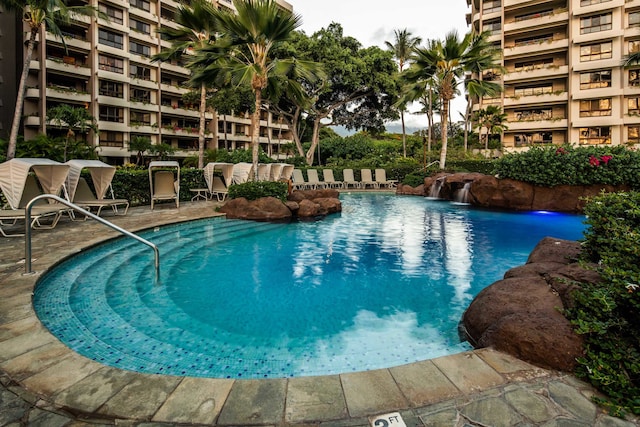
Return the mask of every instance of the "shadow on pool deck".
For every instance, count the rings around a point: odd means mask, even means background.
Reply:
[[[34,285],[40,274],[23,276],[25,246],[24,237],[0,239],[0,383],[0,424],[53,426],[93,424],[160,425],[324,425],[347,426],[367,425],[378,415],[399,412],[406,426],[452,426],[473,425],[497,426],[610,425],[639,425],[634,422],[615,419],[604,414],[589,400],[595,393],[590,386],[567,374],[541,369],[488,348],[387,369],[338,375],[284,379],[246,380],[212,379],[141,374],[105,366],[79,355],[62,344],[41,325],[32,308],[31,298]],[[118,236],[116,232],[94,221],[78,222],[64,220],[53,230],[33,231],[33,270],[40,273],[57,262],[105,239]],[[170,204],[160,205],[152,212],[148,206],[131,209],[126,217],[104,217],[121,227],[133,231],[175,222],[214,216],[217,203],[200,201],[182,204],[178,210]]]

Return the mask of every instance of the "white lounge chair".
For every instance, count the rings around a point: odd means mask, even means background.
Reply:
[[[180,167],[177,161],[154,161],[149,164],[149,174],[151,194],[151,209],[153,210],[155,201],[171,200],[175,201],[177,209],[179,208],[180,176]],[[154,172],[155,169],[173,169],[177,171],[175,176],[173,170],[158,170]]]
[[[116,171],[115,167],[107,164],[99,160],[86,160],[74,159],[64,163],[70,166],[66,181],[66,187],[68,192],[69,198],[73,203],[89,209],[96,208],[99,216],[104,207],[110,207],[115,215],[126,215],[130,202],[126,199],[116,199],[112,188],[111,183]],[[90,188],[87,182],[81,176],[81,172],[85,169],[89,171],[95,194]]]
[[[354,176],[354,172],[353,169],[344,169],[343,172],[343,187],[344,189],[348,189],[352,186],[356,189],[360,188],[360,182],[356,181]]]
[[[375,189],[375,188],[379,188],[378,183],[377,183],[373,180],[372,173],[370,169],[361,169],[361,188],[365,189],[369,186]]]
[[[395,188],[397,184],[397,180],[387,180],[386,176],[386,172],[385,169],[375,169],[375,181],[378,185],[379,189],[380,188],[384,186],[390,189]]]
[[[234,164],[233,170],[233,174],[232,183],[237,184],[243,183],[248,181],[253,171],[253,165],[250,163],[242,162],[240,163]]]
[[[311,188],[311,187],[308,181],[305,181],[304,177],[301,170],[299,169],[294,169],[292,173],[293,177],[292,189],[296,190],[300,190],[307,189]]]
[[[287,164],[283,164],[283,166],[280,177],[281,180],[287,181],[292,179],[292,175],[295,168],[294,165]]]
[[[271,177],[271,164],[258,164],[258,180],[261,181],[269,181]]]
[[[282,163],[273,163],[275,164],[271,164],[270,172],[270,176],[269,180],[272,181],[277,181],[281,180],[281,177],[283,169],[286,164]]]
[[[91,211],[91,209],[96,208],[97,210],[96,215],[100,215],[103,208],[110,207],[115,215],[126,215],[129,205],[129,201],[125,199],[106,198],[102,199],[98,199],[94,194],[84,178],[79,178],[72,202],[77,205]],[[119,209],[120,206],[123,209]]]
[[[214,163],[213,162],[207,164],[204,169],[204,175],[208,190],[212,197],[215,195],[218,201],[224,201],[228,194],[228,187],[231,183],[233,179],[233,173],[234,165],[231,163],[220,163],[222,162]],[[213,175],[215,171],[219,171],[222,176]]]
[[[321,189],[326,188],[326,183],[319,180],[318,171],[315,169],[307,169],[307,178],[308,182],[312,189]]]
[[[323,171],[323,175],[324,181],[327,187],[330,188],[342,188],[344,183],[340,181],[336,181],[334,177],[333,170],[331,169],[324,169]]]

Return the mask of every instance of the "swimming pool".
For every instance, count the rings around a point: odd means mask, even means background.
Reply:
[[[583,217],[557,214],[491,212],[417,197],[376,194],[342,194],[343,212],[320,221],[276,224],[217,219],[196,221],[152,230],[140,234],[161,247],[161,277],[156,281],[151,250],[129,239],[120,239],[84,252],[52,269],[36,284],[34,306],[42,322],[66,345],[83,355],[108,365],[141,372],[205,377],[262,378],[333,374],[394,366],[463,351],[471,347],[458,339],[457,325],[463,311],[480,290],[501,277],[507,269],[523,263],[537,242],[546,235],[574,240],[582,237]]]

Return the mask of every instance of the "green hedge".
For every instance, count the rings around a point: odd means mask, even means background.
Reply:
[[[586,352],[578,361],[577,375],[587,379],[596,387],[608,396],[608,400],[603,402],[618,414],[626,410],[640,415],[640,200],[640,192],[603,194],[588,201],[584,210],[589,227],[585,233],[583,255],[589,261],[597,263],[603,280],[601,284],[581,284],[581,289],[574,293],[575,306],[566,312],[579,333],[584,336]]]
[[[288,190],[288,184],[284,182],[262,181],[258,181],[254,182],[248,182],[240,184],[232,185],[229,188],[228,196],[232,199],[243,197],[249,200],[255,200],[262,197],[275,197],[283,201],[286,201]]]
[[[561,184],[576,185],[605,184],[614,185],[627,184],[636,189],[640,189],[640,153],[630,150],[623,146],[601,147],[573,147],[569,145],[559,146],[532,147],[528,151],[516,154],[508,154],[494,162],[495,166],[494,172],[501,178],[508,178],[550,187]]]

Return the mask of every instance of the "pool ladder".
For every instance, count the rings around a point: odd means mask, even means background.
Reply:
[[[56,201],[70,208],[103,224],[112,229],[136,240],[150,247],[154,250],[155,258],[155,264],[156,278],[159,278],[159,251],[156,245],[98,216],[58,196],[51,194],[42,194],[34,198],[26,204],[25,213],[25,274],[32,274],[31,255],[32,251],[31,244],[31,211],[33,206],[38,200],[51,199]]]

